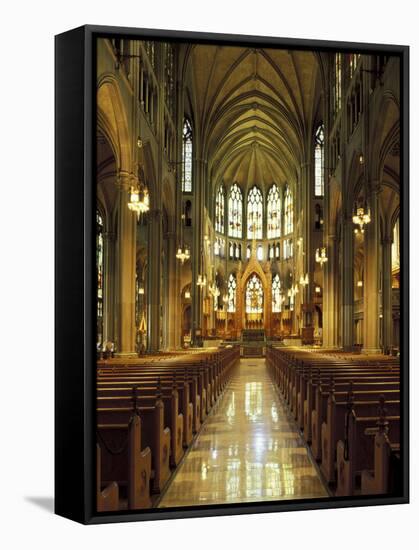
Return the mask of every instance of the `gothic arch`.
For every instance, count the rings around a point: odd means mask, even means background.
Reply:
[[[117,163],[117,168],[119,172],[131,173],[132,163],[132,158],[130,144],[130,135],[128,127],[128,120],[119,88],[116,78],[110,74],[105,74],[99,79],[97,89],[97,113],[98,127],[102,131],[109,141],[113,150]]]

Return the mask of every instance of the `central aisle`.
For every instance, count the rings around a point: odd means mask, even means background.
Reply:
[[[324,497],[328,496],[304,445],[277,394],[267,371],[264,359],[241,359],[240,365],[221,399],[206,420],[200,433],[160,502],[159,507],[167,507],[289,499]]]

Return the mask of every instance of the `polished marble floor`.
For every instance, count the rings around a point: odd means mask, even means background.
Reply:
[[[273,386],[266,368],[264,359],[242,359],[239,366],[228,387],[203,426],[190,451],[181,465],[159,503],[159,507],[168,507],[308,498],[327,497],[327,493],[295,427]]]

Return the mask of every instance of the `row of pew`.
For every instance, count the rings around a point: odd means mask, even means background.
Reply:
[[[150,508],[163,490],[203,422],[229,381],[233,367],[238,363],[240,351],[237,346],[206,352],[182,354],[173,359],[172,355],[165,360],[161,357],[137,361],[123,362],[101,361],[97,366],[96,426],[97,430],[97,508],[99,512],[126,509]]]
[[[292,348],[278,348],[268,347],[267,352],[267,364],[272,380],[277,387],[320,468],[323,477],[336,496],[349,496],[363,494],[388,494],[396,491],[399,483],[400,465],[400,367],[398,358],[381,355],[363,356],[348,353],[316,352]]]

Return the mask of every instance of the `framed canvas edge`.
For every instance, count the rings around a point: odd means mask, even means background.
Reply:
[[[79,509],[68,514],[56,509],[56,513],[85,524],[172,519],[322,509],[401,504],[409,504],[409,274],[409,53],[409,45],[396,45],[258,36],[239,35],[125,27],[86,25],[56,36],[56,41],[66,34],[81,30],[84,34],[84,107],[83,126],[84,146],[83,169],[83,218],[79,220],[84,229],[83,250],[83,276],[84,284],[82,288],[84,316],[83,320],[84,334],[82,345],[84,361],[81,367],[83,376],[83,433],[81,449],[75,449],[77,454],[82,453],[85,466],[81,482],[83,489],[83,498]],[[403,462],[403,494],[399,496],[350,497],[309,500],[244,503],[183,508],[160,509],[119,513],[95,513],[94,417],[93,412],[94,394],[94,371],[95,359],[93,341],[95,318],[95,304],[92,273],[94,248],[93,216],[95,192],[94,187],[94,151],[93,147],[95,116],[95,100],[94,61],[95,39],[104,35],[137,36],[194,41],[223,42],[240,45],[244,43],[275,47],[288,46],[294,49],[357,50],[364,52],[388,52],[401,57],[401,148],[402,152],[401,167],[401,217],[402,235],[401,252],[402,278],[401,301],[402,306],[401,321],[401,337],[403,344],[401,360],[403,399],[403,423],[402,432],[404,453]],[[56,175],[56,191],[59,183]],[[76,393],[80,388],[72,388]]]

